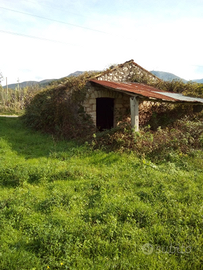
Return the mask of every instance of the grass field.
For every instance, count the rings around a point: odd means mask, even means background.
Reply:
[[[149,160],[138,158],[135,153],[109,153],[99,150],[92,150],[88,144],[80,145],[72,141],[56,141],[53,137],[45,135],[26,129],[19,118],[6,118],[0,117],[0,270],[77,269],[144,269],[194,269],[203,270],[203,151],[194,152],[191,156],[171,152],[171,161],[159,164],[154,164]]]

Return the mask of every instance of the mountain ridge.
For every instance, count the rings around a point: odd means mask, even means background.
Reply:
[[[157,77],[165,81],[180,80],[184,82],[186,82],[188,81],[172,73],[160,71],[156,71],[153,70],[149,72],[151,73]]]
[[[9,84],[8,84],[8,88],[12,89],[16,89],[18,86],[19,84],[19,88],[24,88],[24,87],[37,85],[37,84],[43,87],[44,87],[50,83],[54,81],[59,80],[64,78],[74,76],[78,76],[85,72],[83,71],[76,71],[74,72],[69,74],[68,76],[60,78],[61,79],[45,79],[41,81],[25,81],[18,84],[19,83]],[[6,88],[7,86],[3,86],[3,88]]]
[[[83,71],[76,71],[74,72],[69,74],[68,76],[60,78],[61,79],[47,79],[40,81],[25,81],[21,83],[19,83],[19,87],[22,88],[29,86],[37,85],[38,84],[43,87],[56,80],[59,80],[64,78],[74,76],[78,76],[85,72]],[[151,73],[162,80],[166,81],[179,80],[183,81],[183,82],[187,83],[188,81],[180,77],[179,77],[172,73],[161,71],[157,71],[153,70],[149,72]],[[16,89],[18,87],[18,83],[13,83],[15,84],[10,84],[9,83],[8,88],[12,89]],[[201,83],[203,83],[203,79],[194,79],[196,80],[192,80],[192,82]],[[3,86],[3,88],[6,88],[6,86]]]

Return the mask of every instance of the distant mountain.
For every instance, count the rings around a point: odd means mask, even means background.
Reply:
[[[73,73],[72,73],[67,76],[68,77],[74,76],[75,77],[80,75],[84,73],[84,71],[77,71]]]
[[[27,81],[25,82],[19,83],[19,87],[22,88],[29,86],[35,85],[39,83],[36,81]],[[17,88],[18,87],[18,83],[14,84],[10,84],[9,83],[8,88],[13,89]],[[6,86],[3,86],[3,88],[6,88]]]
[[[179,80],[184,81],[182,82],[187,82],[186,80],[179,77],[171,73],[160,71],[150,71],[150,72],[162,80],[166,81]]]
[[[44,80],[39,82],[37,81],[27,81],[20,83],[19,84],[19,88],[24,88],[24,87],[33,86],[39,84],[41,86],[45,86],[49,84],[51,82],[55,80],[56,79],[52,79],[48,80]],[[14,89],[18,88],[18,83],[14,84],[10,84],[9,83],[8,88],[13,89]],[[6,88],[6,86],[3,86],[3,88]]]
[[[203,83],[203,79],[195,79],[197,80],[193,80],[193,82],[202,83]]]
[[[186,83],[187,82],[186,80],[179,77],[171,73],[160,71],[153,71],[155,70],[151,71],[150,72],[162,80],[167,81],[177,80],[181,80]],[[20,83],[19,82],[19,87],[22,88],[29,86],[30,86],[38,84],[43,87],[44,87],[50,83],[58,79],[46,79],[48,80],[44,80],[37,82],[39,81],[28,81]],[[74,76],[78,76],[84,73],[84,71],[77,71],[73,73],[72,73],[65,77],[61,78],[62,79],[68,77]],[[18,83],[14,84],[9,84],[7,88],[14,89],[18,87]],[[198,80],[193,80],[193,82],[202,83],[203,83],[203,79],[196,79]],[[6,86],[3,86],[3,88],[6,88]]]
[[[179,80],[184,81],[182,82],[187,83],[187,80],[186,80],[175,75],[171,73],[160,71],[149,71],[153,74],[162,80],[166,81]],[[192,80],[192,82],[203,83],[203,79],[195,79],[197,80]]]
[[[50,83],[58,79],[45,79],[47,80],[37,81],[27,81],[20,83],[19,84],[19,88],[23,88],[28,86],[32,86],[38,84],[43,87],[44,87]],[[77,71],[73,73],[72,73],[65,77],[78,76],[84,73],[83,71]],[[16,89],[18,87],[18,83],[14,84],[10,84],[9,83],[8,88],[12,89]],[[3,86],[3,88],[6,88],[6,86]]]

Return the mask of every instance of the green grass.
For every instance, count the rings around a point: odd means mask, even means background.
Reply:
[[[0,269],[8,270],[39,269],[165,269],[203,269],[203,252],[202,248],[203,240],[203,151],[194,152],[192,156],[171,153],[170,162],[156,165],[149,160],[137,158],[136,153],[109,153],[99,150],[93,151],[88,144],[80,145],[73,141],[56,141],[53,137],[41,134],[25,128],[22,124],[20,119],[0,117]]]

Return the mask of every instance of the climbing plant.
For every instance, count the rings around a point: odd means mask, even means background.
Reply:
[[[39,130],[50,133],[59,137],[66,138],[82,138],[87,135],[92,133],[94,127],[93,122],[91,118],[85,111],[82,104],[86,96],[86,82],[95,74],[86,72],[86,73],[76,77],[65,78],[65,79],[52,83],[52,85],[35,95],[33,99],[26,105],[25,115],[23,117],[24,121],[27,125]]]

